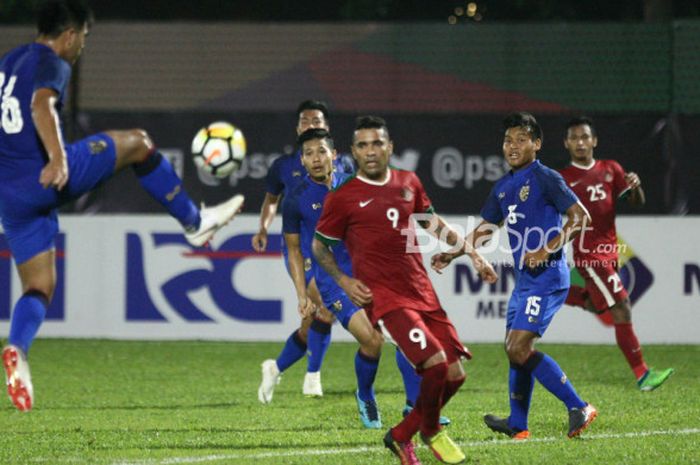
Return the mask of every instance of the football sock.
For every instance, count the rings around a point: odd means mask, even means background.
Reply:
[[[44,319],[49,303],[47,297],[42,293],[38,291],[28,291],[21,297],[15,305],[12,315],[8,343],[20,348],[26,355]]]
[[[523,366],[524,369],[530,371],[539,382],[547,389],[565,404],[568,410],[585,407],[586,403],[578,395],[568,378],[556,362],[550,356],[538,351],[534,351]]]
[[[421,377],[417,374],[415,369],[400,350],[396,347],[395,355],[397,366],[401,374],[404,386],[406,398],[406,403],[414,407],[420,390]]]
[[[361,400],[366,401],[375,399],[375,395],[373,385],[379,365],[379,359],[376,359],[364,354],[358,349],[355,358],[355,369],[358,385],[358,395]]]
[[[199,226],[200,222],[199,210],[184,189],[180,180],[169,161],[158,152],[154,150],[144,162],[132,165],[142,187],[156,200],[167,209],[171,216],[178,220],[185,230],[190,231],[196,230]]]
[[[522,431],[528,429],[528,416],[535,379],[531,372],[525,369],[520,365],[511,362],[509,373],[510,416],[508,420],[508,425],[515,430]]]
[[[576,286],[572,285],[569,290],[565,303],[568,305],[580,307],[586,309],[586,299],[588,295],[584,287]]]
[[[331,340],[331,324],[315,319],[314,319],[310,326],[307,339],[308,349],[308,359],[307,372],[316,372],[320,371],[321,366]]]
[[[296,329],[288,338],[281,352],[276,360],[277,366],[280,372],[282,372],[302,358],[306,352],[307,346],[300,337]]]
[[[638,380],[648,371],[648,367],[644,361],[641,348],[632,325],[632,323],[615,323],[615,333],[617,344],[627,360],[637,380]]]

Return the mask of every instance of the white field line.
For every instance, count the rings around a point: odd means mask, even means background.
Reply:
[[[224,454],[184,457],[175,457],[158,460],[153,459],[138,461],[122,461],[113,463],[112,465],[174,465],[202,463],[225,460],[234,460],[294,457],[295,456],[326,456],[352,454],[384,451],[384,447],[376,446],[363,447],[324,449],[312,449],[275,452]],[[682,435],[691,435],[700,434],[700,428],[692,428],[688,429],[647,431],[614,434],[585,434],[584,440],[634,439],[651,436]],[[534,438],[524,441],[504,440],[474,441],[459,444],[464,448],[514,446],[535,443],[548,443],[565,440],[563,436]]]

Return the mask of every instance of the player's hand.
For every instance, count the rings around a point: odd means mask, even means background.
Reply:
[[[625,174],[624,178],[627,183],[628,187],[631,189],[635,189],[641,186],[641,181],[639,177],[636,173],[632,172],[630,172]]]
[[[534,269],[547,262],[549,258],[549,254],[546,249],[542,248],[542,249],[527,252],[523,257],[523,262],[525,266],[529,268]]]
[[[473,265],[481,278],[484,282],[491,284],[495,283],[498,279],[498,276],[493,267],[490,263],[481,256],[478,256],[472,260]]]
[[[65,156],[61,157],[54,157],[45,165],[40,174],[39,183],[45,188],[55,188],[60,191],[67,184],[69,176],[67,162]]]
[[[314,315],[316,311],[316,307],[310,298],[305,296],[299,298],[298,305],[298,309],[299,315],[303,318]]]
[[[266,229],[260,229],[257,234],[254,235],[252,239],[252,245],[253,249],[257,252],[263,252],[266,250],[268,239],[268,235]]]
[[[373,295],[370,289],[360,280],[347,276],[343,276],[338,283],[354,304],[362,308],[373,301]]]
[[[442,270],[448,266],[454,258],[453,254],[445,252],[434,254],[431,258],[431,268],[438,273],[442,275]]]

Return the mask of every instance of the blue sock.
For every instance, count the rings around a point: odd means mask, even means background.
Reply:
[[[143,188],[156,200],[167,209],[171,216],[178,220],[186,230],[198,229],[200,222],[199,210],[184,189],[181,180],[177,175],[168,160],[159,153],[155,151],[143,162],[132,166]]]
[[[276,361],[277,366],[280,372],[282,372],[302,358],[306,352],[307,346],[300,337],[296,329],[289,337]]]
[[[508,425],[512,428],[518,431],[523,431],[528,429],[528,415],[535,379],[531,372],[525,369],[520,364],[510,363],[509,380],[510,414]]]
[[[36,291],[29,291],[22,296],[15,305],[12,316],[8,342],[20,348],[26,355],[44,319],[49,303],[47,298],[43,293]]]
[[[331,324],[314,319],[308,331],[308,359],[307,372],[316,372],[320,371],[321,366],[331,340]]]
[[[373,385],[379,365],[379,359],[372,358],[364,354],[359,350],[357,350],[355,358],[355,369],[358,385],[358,394],[360,399],[364,401],[373,400],[375,399],[375,395]]]
[[[530,371],[541,384],[565,404],[568,410],[575,408],[583,408],[586,404],[578,395],[573,386],[557,363],[549,356],[536,350],[528,359],[523,366],[526,370]]]
[[[414,407],[420,391],[421,376],[417,374],[414,368],[399,349],[396,347],[396,362],[402,377],[404,386],[407,404],[408,404]]]

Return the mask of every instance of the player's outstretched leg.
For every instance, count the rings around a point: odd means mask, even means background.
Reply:
[[[19,348],[13,345],[8,345],[3,349],[2,354],[3,365],[5,370],[7,390],[10,399],[17,409],[21,411],[30,411],[33,405],[33,387],[28,363],[24,352]]]

